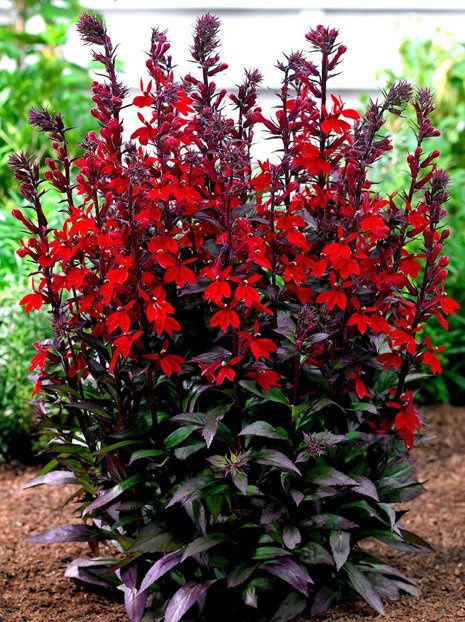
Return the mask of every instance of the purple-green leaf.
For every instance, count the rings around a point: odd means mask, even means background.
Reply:
[[[299,548],[297,553],[300,559],[304,562],[306,566],[317,565],[323,564],[324,565],[334,566],[334,560],[328,551],[321,545],[315,542],[309,542],[304,546]]]
[[[213,481],[213,477],[206,475],[202,475],[185,481],[176,491],[166,507],[168,508],[175,504],[180,502],[183,505],[196,499],[200,496],[203,488],[204,488]]]
[[[286,526],[283,531],[283,541],[285,545],[288,549],[292,550],[297,547],[301,543],[302,537],[298,527]]]
[[[336,586],[331,586],[323,585],[317,592],[312,603],[311,610],[311,615],[316,616],[324,613],[339,603],[341,598],[341,594],[340,589]]]
[[[358,527],[358,525],[344,517],[328,513],[321,513],[311,517],[301,522],[302,526],[309,527],[326,529],[345,530],[352,529]]]
[[[264,564],[261,568],[285,581],[295,589],[306,596],[308,595],[308,584],[313,582],[305,568],[293,560],[288,557],[283,557],[275,562]]]
[[[337,530],[331,532],[330,537],[330,544],[334,560],[336,567],[336,569],[338,572],[347,560],[350,552],[350,533],[343,531],[335,531]]]
[[[187,546],[183,553],[181,561],[183,561],[189,557],[206,551],[220,543],[228,539],[228,535],[221,533],[214,533],[208,535],[199,537],[197,538]]]
[[[239,434],[239,436],[248,435],[258,436],[263,437],[280,440],[288,440],[288,436],[284,429],[279,430],[273,427],[272,425],[265,421],[257,421],[246,426]]]
[[[91,526],[79,524],[72,524],[54,528],[26,538],[26,541],[37,544],[46,544],[72,542],[80,542],[95,541],[107,539],[112,536],[108,532]]]
[[[137,577],[137,568],[135,565],[131,565],[125,570],[121,570],[119,575],[124,585],[124,599],[126,611],[130,622],[141,622],[144,615],[147,598],[147,594],[145,591],[136,589]]]
[[[310,481],[323,486],[334,486],[338,485],[357,486],[357,481],[332,467],[328,466],[314,467],[308,471],[308,474]]]
[[[114,563],[114,559],[98,558],[91,559],[83,558],[77,558],[67,565],[64,575],[66,578],[70,578],[93,585],[105,588],[111,588],[115,586],[116,576],[108,574],[108,570]]]
[[[110,488],[97,497],[89,506],[87,506],[83,512],[83,516],[109,503],[117,498],[127,490],[139,482],[142,478],[140,474],[136,474]]]
[[[141,530],[129,549],[128,552],[157,553],[164,553],[179,549],[179,543],[176,542],[171,534],[166,527],[162,526],[155,522],[152,522],[148,524]]]
[[[260,464],[274,466],[282,470],[294,472],[301,475],[300,471],[290,459],[286,455],[279,451],[270,449],[264,449],[253,453],[253,458]]]
[[[258,607],[258,601],[256,587],[253,585],[248,585],[246,589],[243,591],[242,596],[244,604],[249,607],[257,609]]]
[[[233,470],[231,472],[231,477],[233,482],[238,489],[243,495],[247,495],[248,480],[247,475],[243,471]]]
[[[178,550],[165,555],[160,559],[149,569],[142,582],[140,587],[140,591],[143,591],[172,569],[181,563],[182,555],[182,551]]]
[[[205,417],[205,425],[202,431],[202,435],[205,441],[207,448],[209,448],[217,432],[220,418],[216,413],[207,413]]]
[[[256,548],[253,555],[252,559],[258,560],[273,559],[280,557],[287,556],[289,555],[289,552],[285,550],[278,547],[272,546],[261,546]]]
[[[141,622],[145,612],[145,607],[147,599],[147,592],[139,592],[137,589],[124,586],[124,600],[126,612],[130,621],[133,622]]]
[[[358,475],[354,475],[353,478],[357,483],[358,485],[353,488],[354,492],[357,492],[362,495],[373,499],[379,501],[378,493],[376,487],[372,481],[367,478],[363,476]]]
[[[35,478],[26,483],[22,488],[24,490],[35,486],[42,485],[47,485],[52,486],[68,484],[77,484],[78,482],[74,473],[70,471],[66,471],[54,470],[42,475]]]
[[[202,584],[196,583],[191,581],[179,588],[169,602],[166,609],[164,617],[164,622],[179,622],[185,613],[204,596],[211,585],[217,581],[215,579]]]

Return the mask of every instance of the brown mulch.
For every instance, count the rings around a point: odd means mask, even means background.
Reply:
[[[423,593],[419,598],[405,597],[399,602],[386,604],[387,616],[383,619],[361,602],[344,605],[319,618],[319,622],[457,622],[465,619],[465,409],[441,406],[432,409],[425,414],[436,437],[426,448],[417,450],[417,472],[420,480],[425,481],[428,493],[408,505],[412,509],[403,522],[404,526],[430,542],[436,551],[432,554],[410,555],[382,550],[384,558],[395,564],[409,576],[417,580]],[[70,544],[43,546],[26,543],[23,539],[46,528],[77,521],[69,506],[63,508],[63,502],[72,491],[71,487],[42,487],[21,491],[21,487],[34,476],[34,469],[15,464],[0,468],[0,622],[127,622],[122,603],[91,592],[63,577],[63,567],[74,558],[87,555],[86,544]]]

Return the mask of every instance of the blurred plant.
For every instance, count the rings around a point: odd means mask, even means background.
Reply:
[[[40,106],[54,110],[58,109],[80,127],[84,126],[90,130],[95,124],[86,112],[89,95],[88,69],[70,62],[64,58],[63,47],[67,40],[68,31],[79,15],[81,9],[77,0],[15,0],[10,3],[11,23],[0,26],[0,105],[2,112],[0,116],[0,274],[2,286],[8,285],[12,280],[7,273],[18,274],[21,270],[21,263],[13,254],[21,228],[9,214],[18,197],[7,164],[9,154],[27,145],[29,150],[44,156],[51,155],[51,148],[43,138],[32,131],[26,121],[29,108]],[[69,147],[71,158],[77,154],[77,142],[70,136]]]
[[[43,321],[25,323],[24,313],[17,308],[17,299],[27,287],[26,269],[20,257],[15,254],[19,238],[23,235],[24,226],[11,216],[11,210],[18,203],[19,197],[7,165],[9,154],[27,145],[27,149],[46,157],[54,151],[43,137],[32,131],[26,121],[29,108],[39,106],[61,110],[80,127],[91,129],[96,123],[87,113],[89,94],[88,69],[69,62],[64,58],[63,48],[67,41],[68,32],[81,11],[78,0],[15,0],[10,3],[10,23],[0,26],[0,292],[1,307],[0,338],[0,455],[7,453],[9,444],[21,436],[30,419],[30,408],[27,403],[31,392],[22,380],[27,372],[33,342],[43,338],[48,332]],[[69,150],[71,158],[77,156],[77,142],[70,135]],[[43,207],[48,214],[48,206],[54,202],[53,197],[47,196]],[[54,210],[53,219],[56,225],[62,216]]]
[[[34,342],[49,332],[49,320],[46,313],[40,312],[29,319],[18,305],[17,300],[27,286],[25,282],[0,290],[0,449],[0,460],[6,457],[15,457],[19,456],[26,458],[30,452],[31,442],[26,434],[32,417],[31,392],[30,386],[24,380],[28,373],[31,356],[35,353]]]
[[[446,225],[452,233],[448,242],[449,273],[446,283],[447,292],[461,305],[462,313],[450,319],[450,330],[447,334],[437,323],[428,325],[426,330],[433,342],[441,341],[447,349],[438,355],[444,371],[442,376],[436,375],[422,383],[422,400],[429,402],[450,402],[456,404],[465,404],[465,289],[462,285],[465,281],[465,109],[465,43],[459,43],[449,36],[439,33],[438,40],[405,40],[400,48],[402,66],[400,73],[403,78],[421,86],[431,86],[435,94],[437,107],[432,114],[432,120],[441,133],[436,142],[437,149],[441,152],[441,160],[451,177],[450,198]],[[396,147],[382,165],[382,173],[378,170],[379,188],[381,192],[393,186],[401,187],[410,174],[399,154],[414,148],[415,137],[405,126],[399,118],[390,118],[387,125],[389,132],[393,135]],[[392,70],[386,70],[384,74],[393,85],[400,77]]]

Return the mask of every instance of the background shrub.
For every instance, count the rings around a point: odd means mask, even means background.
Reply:
[[[30,383],[24,380],[29,376],[28,368],[35,349],[33,343],[50,333],[49,319],[44,311],[40,312],[32,317],[27,317],[18,305],[18,296],[23,297],[27,284],[10,285],[0,291],[0,451],[0,455],[22,457],[25,461],[32,457],[31,444],[32,440],[28,432],[32,420],[33,410],[31,403],[31,390]]]
[[[422,86],[432,86],[436,99],[436,108],[432,115],[434,123],[441,133],[436,142],[437,149],[441,151],[441,158],[451,177],[450,199],[446,224],[452,233],[448,243],[449,273],[446,282],[446,290],[460,305],[461,309],[465,309],[465,291],[463,285],[465,277],[465,263],[463,259],[465,243],[465,125],[463,121],[465,112],[465,84],[463,78],[465,70],[465,45],[438,33],[438,41],[415,39],[405,40],[400,49],[402,64],[401,74],[404,78]],[[424,380],[421,391],[424,402],[441,402],[462,405],[465,401],[465,318],[462,311],[450,321],[450,330],[445,333],[440,325],[431,322],[426,329],[433,341],[439,341],[447,347],[438,355],[445,373]],[[386,191],[393,185],[401,187],[409,176],[400,156],[401,150],[414,148],[415,138],[400,120],[390,118],[388,122],[389,131],[394,134],[396,147],[383,163],[382,171],[373,174],[375,179],[378,173],[380,191]],[[400,77],[389,70],[384,74],[391,85]]]
[[[62,49],[67,39],[69,29],[79,16],[82,7],[74,0],[16,0],[11,3],[12,23],[0,25],[0,106],[2,112],[0,116],[0,325],[0,458],[20,452],[25,459],[30,444],[26,434],[31,421],[30,389],[22,380],[27,376],[30,358],[34,350],[33,343],[52,333],[43,313],[33,322],[27,320],[18,308],[18,300],[28,291],[29,283],[26,277],[30,268],[15,253],[19,239],[23,234],[23,227],[10,213],[21,199],[8,168],[9,155],[25,146],[42,157],[50,156],[53,151],[45,137],[33,131],[27,121],[27,115],[31,106],[42,106],[60,110],[80,128],[89,130],[96,124],[88,114],[89,88],[89,69],[64,60]],[[56,226],[62,217],[56,207],[57,197],[44,197],[44,208],[51,224]],[[76,155],[78,137],[70,135],[68,143],[71,157]],[[31,35],[29,25],[33,18],[38,32]]]

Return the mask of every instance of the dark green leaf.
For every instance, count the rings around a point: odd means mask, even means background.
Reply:
[[[292,592],[286,596],[269,622],[287,622],[294,619],[304,611],[308,600],[296,592]]]
[[[284,556],[288,556],[289,552],[277,547],[271,546],[262,546],[257,548],[256,548],[252,555],[252,559],[260,560],[267,559],[271,559],[278,558]]]
[[[177,447],[174,452],[177,459],[184,460],[198,451],[205,447],[205,443],[202,441],[194,441],[186,445],[181,447]]]
[[[152,522],[145,526],[141,531],[128,550],[128,552],[155,553],[167,553],[179,549],[179,541],[177,543],[167,528],[156,523]]]
[[[221,533],[214,533],[203,536],[197,538],[187,546],[183,553],[182,560],[183,561],[189,557],[202,553],[210,549],[220,543],[228,540],[228,535]]]
[[[380,614],[384,615],[385,613],[382,601],[379,595],[376,591],[366,575],[359,571],[355,565],[349,562],[346,562],[343,569],[347,576],[350,584],[353,589]]]
[[[130,464],[138,460],[146,458],[152,458],[161,456],[166,454],[166,452],[160,449],[145,449],[141,450],[138,450],[132,453],[129,463]]]
[[[258,566],[258,564],[252,564],[245,562],[238,565],[229,573],[227,581],[228,588],[236,587],[241,584],[245,582],[251,576]]]
[[[169,449],[174,447],[180,444],[185,440],[191,435],[193,431],[197,429],[197,425],[188,425],[178,429],[174,431],[165,439],[164,444],[165,448]]]

